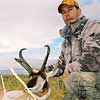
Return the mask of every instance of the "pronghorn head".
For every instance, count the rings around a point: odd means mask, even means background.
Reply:
[[[19,53],[19,59],[15,58],[16,61],[22,66],[26,69],[29,74],[30,79],[28,83],[27,82],[27,87],[34,93],[38,93],[42,91],[47,90],[48,92],[49,88],[48,81],[46,75],[45,69],[46,65],[50,52],[50,48],[47,44],[45,47],[47,47],[47,53],[44,60],[42,65],[39,71],[37,72],[35,72],[32,68],[27,62],[24,58],[22,54],[22,51],[27,49],[25,49],[25,48],[20,50]]]

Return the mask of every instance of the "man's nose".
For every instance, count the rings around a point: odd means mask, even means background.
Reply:
[[[69,12],[67,11],[66,10],[65,17],[68,17],[69,16]]]

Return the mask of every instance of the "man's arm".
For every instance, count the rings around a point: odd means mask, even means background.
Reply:
[[[53,71],[52,77],[53,76],[54,77],[58,77],[62,75],[63,75],[65,67],[65,61],[63,52],[61,50],[61,53],[58,59],[56,64],[51,65],[47,66],[47,70],[48,72]]]
[[[78,62],[81,64],[81,70],[84,71],[95,71],[93,72],[98,71],[100,71],[100,33],[98,32],[94,33],[93,33],[90,35],[88,37],[84,43],[83,51],[81,52],[83,52],[81,57],[80,58]]]

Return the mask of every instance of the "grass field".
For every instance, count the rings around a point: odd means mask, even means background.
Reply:
[[[62,78],[60,77],[58,78],[53,78],[49,79],[49,84],[51,88],[52,91],[51,96],[46,100],[62,100],[65,90],[65,89]],[[6,90],[10,91],[8,90],[23,90],[24,88],[16,78],[12,75],[3,75],[3,77],[6,89]],[[20,79],[21,78],[26,84],[28,80],[29,79],[27,75],[19,75]],[[2,87],[1,78],[0,80],[0,90],[4,89]]]

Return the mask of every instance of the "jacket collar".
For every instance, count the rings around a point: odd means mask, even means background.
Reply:
[[[80,34],[83,28],[88,20],[88,19],[85,18],[85,16],[81,15],[76,21],[69,26],[67,24],[62,30],[61,28],[59,32],[61,36],[65,38],[69,36],[75,35],[78,34],[76,35]]]
[[[86,16],[81,15],[75,22],[70,25],[72,30],[72,32],[76,32],[76,29],[79,27],[81,27],[79,26],[87,20],[85,17]]]

